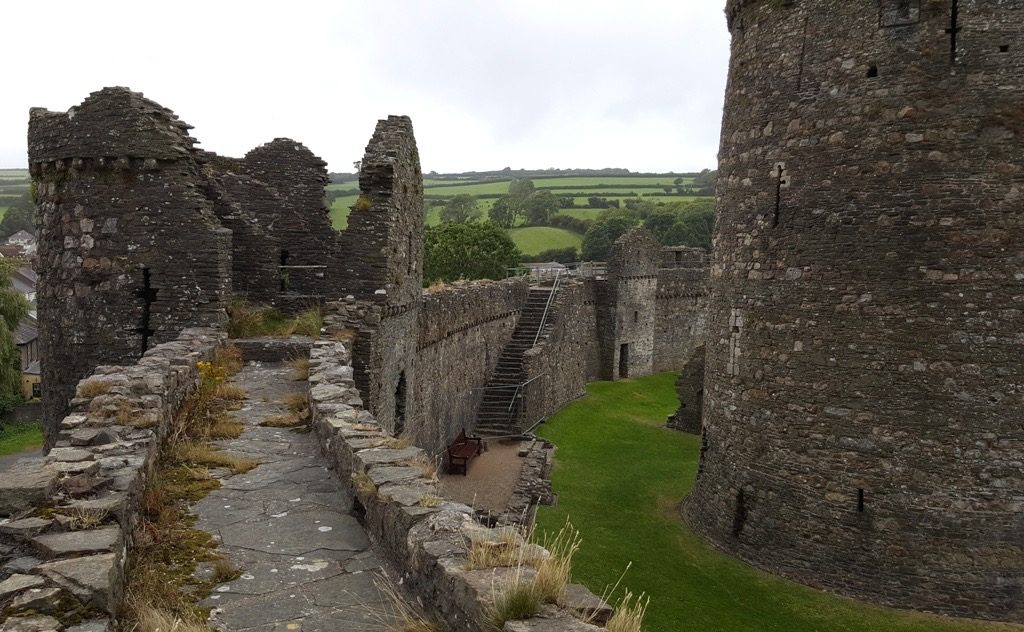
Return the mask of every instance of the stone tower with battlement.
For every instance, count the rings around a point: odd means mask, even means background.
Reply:
[[[683,509],[687,523],[717,546],[769,571],[870,601],[967,616],[1024,622],[1024,293],[1024,0],[729,0],[727,10],[732,52],[720,153],[717,230],[711,274],[701,456],[696,484]]]
[[[223,324],[231,279],[231,232],[219,225],[210,202],[201,191],[198,158],[188,126],[167,109],[125,88],[104,88],[65,113],[32,109],[28,137],[30,167],[35,187],[39,265],[38,304],[42,366],[44,419],[51,427],[65,414],[77,381],[90,373],[96,365],[132,362],[154,345],[174,339],[184,327]]]

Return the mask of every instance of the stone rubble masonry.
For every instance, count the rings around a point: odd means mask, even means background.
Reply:
[[[662,249],[663,259],[657,274],[655,337],[653,372],[678,370],[688,361],[694,349],[703,343],[706,330],[707,299],[706,295],[708,270],[705,250],[685,247],[672,247]]]
[[[683,508],[688,524],[719,547],[766,570],[871,602],[955,615],[1024,622],[1024,335],[1024,13],[1024,1],[810,0],[730,0],[727,10],[732,36],[732,56],[723,125],[718,182],[718,217],[711,271],[703,421],[705,446],[696,483]]]
[[[287,292],[307,296],[335,296],[339,281],[339,243],[331,222],[325,200],[325,190],[329,181],[326,163],[299,142],[285,138],[278,138],[252,150],[239,162],[243,174],[270,187],[281,201],[277,204],[248,195],[247,211],[258,220],[266,233],[274,235],[277,247],[268,259],[276,264],[295,267],[285,269]]]
[[[100,394],[73,398],[70,414],[61,421],[56,441],[44,465],[46,498],[39,506],[49,508],[41,517],[20,517],[0,525],[0,540],[6,565],[0,575],[0,618],[9,617],[1,626],[5,630],[32,625],[33,617],[50,616],[46,630],[62,630],[70,614],[87,619],[92,630],[108,630],[122,603],[126,568],[140,520],[142,496],[146,475],[154,467],[161,443],[183,404],[200,383],[197,362],[211,359],[227,337],[214,329],[188,328],[175,340],[154,347],[134,364],[125,366],[102,366],[79,384],[83,392]],[[77,513],[91,513],[102,518],[96,527],[76,530],[71,518]],[[0,481],[1,490],[8,482]]]
[[[487,610],[495,592],[517,574],[511,568],[466,571],[465,566],[470,539],[497,540],[503,532],[483,527],[474,521],[472,508],[440,498],[436,476],[421,465],[430,458],[420,447],[394,448],[390,431],[382,426],[364,406],[354,379],[350,349],[342,342],[323,340],[314,343],[310,356],[310,400],[314,427],[325,453],[344,480],[353,480],[353,491],[362,507],[366,529],[380,550],[402,573],[402,581],[419,599],[431,616],[445,622],[448,630],[474,632],[483,628]],[[581,587],[575,587],[567,608],[548,607],[538,618],[508,624],[505,630],[599,630],[597,626],[582,623],[571,614],[586,615],[584,608],[607,609],[598,597]],[[534,572],[527,568],[520,573],[523,580],[529,580]]]
[[[126,363],[141,357],[146,348],[175,339],[184,327],[221,325],[225,320],[225,305],[231,285],[231,233],[220,225],[200,187],[201,179],[189,127],[170,111],[126,88],[107,88],[91,94],[82,104],[64,113],[32,109],[28,137],[30,167],[36,191],[39,271],[38,306],[43,383],[43,415],[48,447],[52,445],[76,383],[100,364]]]
[[[694,350],[689,360],[679,373],[676,383],[677,392],[681,407],[667,420],[667,427],[693,434],[700,434],[703,405],[703,394],[705,374],[705,348],[702,344]]]

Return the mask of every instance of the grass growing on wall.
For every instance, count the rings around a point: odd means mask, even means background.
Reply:
[[[870,606],[783,580],[727,556],[694,535],[679,518],[679,501],[690,491],[696,473],[699,437],[665,429],[665,419],[677,406],[674,386],[675,374],[667,373],[638,379],[590,384],[586,397],[565,407],[540,429],[540,434],[557,445],[553,482],[560,504],[539,509],[538,530],[556,531],[568,517],[580,531],[584,543],[574,559],[573,577],[598,594],[614,583],[629,563],[633,563],[622,584],[634,593],[645,592],[651,599],[644,623],[645,632],[716,631],[841,632],[937,632],[1014,630],[1020,627],[970,622]]]
[[[43,431],[39,424],[27,422],[18,422],[0,426],[0,456],[12,454],[41,448],[43,441]]]

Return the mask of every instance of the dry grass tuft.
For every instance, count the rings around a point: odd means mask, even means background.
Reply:
[[[210,628],[197,621],[185,621],[169,612],[146,604],[133,603],[138,598],[129,598],[129,606],[134,612],[134,620],[133,632],[209,632]]]
[[[376,624],[374,628],[383,630],[387,632],[444,632],[446,628],[423,617],[410,606],[408,602],[399,592],[398,586],[381,576],[374,579],[374,584],[382,598],[380,606],[361,603]]]
[[[524,540],[515,528],[507,527],[499,530],[497,537],[493,537],[491,533],[482,531],[471,535],[465,569],[472,570],[502,567],[522,566],[524,562]]]
[[[445,502],[445,498],[432,494],[427,494],[418,500],[418,505],[427,508],[434,508],[439,506]]]
[[[67,524],[68,528],[72,530],[84,530],[96,528],[105,522],[109,514],[107,510],[99,509],[87,509],[75,508],[69,513],[65,514],[70,520]]]
[[[488,609],[487,616],[488,631],[496,632],[502,632],[506,622],[531,618],[540,612],[543,603],[532,582],[523,580],[518,572],[503,585],[493,589],[493,601]]]
[[[331,334],[331,338],[335,341],[345,343],[349,343],[355,338],[355,331],[349,328],[335,329]]]
[[[423,477],[430,479],[437,479],[438,469],[436,462],[425,455],[418,456],[401,462],[400,465],[419,468]]]
[[[304,392],[291,392],[284,398],[283,402],[290,411],[298,413],[308,408],[308,395]]]
[[[540,596],[545,602],[562,604],[566,596],[566,591],[571,575],[572,558],[578,550],[582,541],[579,532],[567,521],[560,531],[550,540],[545,536],[543,546],[551,555],[535,560],[534,565],[537,571],[534,581],[535,586]]]
[[[607,623],[606,628],[609,632],[641,632],[643,621],[650,599],[642,594],[635,596],[627,590],[613,615]]]
[[[293,428],[305,425],[308,421],[306,416],[295,413],[289,413],[272,416],[267,418],[258,425],[263,427],[284,428]]]
[[[308,357],[297,357],[288,362],[288,364],[295,372],[292,377],[293,380],[298,381],[303,381],[308,379],[310,370],[310,361]]]
[[[90,379],[79,383],[77,390],[78,397],[90,398],[109,393],[112,389],[112,385],[108,382],[96,379]]]
[[[221,557],[213,561],[213,570],[212,581],[218,584],[226,583],[234,580],[241,576],[242,570],[226,558]]]
[[[398,437],[390,438],[387,441],[385,445],[389,448],[394,449],[404,449],[411,446],[412,442],[408,435],[403,434]]]
[[[234,439],[239,437],[244,430],[244,424],[231,418],[226,415],[221,415],[214,420],[209,427],[207,437],[212,440],[229,439]]]
[[[222,383],[217,386],[214,396],[218,399],[226,401],[237,401],[246,399],[247,395],[246,391],[237,385]]]
[[[215,353],[214,363],[224,368],[228,376],[235,375],[243,368],[244,362],[241,351],[235,344],[228,344],[218,349]]]
[[[226,452],[216,450],[208,445],[197,443],[182,443],[172,447],[172,458],[179,462],[183,463],[213,467],[226,467],[234,474],[239,474],[247,472],[258,466],[260,462],[256,460],[236,456]]]
[[[351,479],[355,488],[357,495],[369,498],[377,496],[378,492],[377,487],[365,472],[352,472]]]

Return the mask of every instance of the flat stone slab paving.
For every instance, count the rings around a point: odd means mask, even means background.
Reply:
[[[297,430],[259,426],[266,418],[288,412],[283,400],[293,392],[304,392],[307,382],[292,380],[294,370],[282,364],[249,363],[229,382],[245,389],[247,396],[241,409],[230,414],[246,426],[239,439],[215,442],[223,450],[260,461],[261,465],[246,473],[221,479],[222,486],[192,507],[198,518],[197,527],[213,534],[221,542],[218,552],[243,571],[239,578],[219,586],[201,605],[212,608],[210,624],[217,629],[231,631],[276,631],[305,632],[343,630],[354,632],[386,630],[385,620],[395,608],[378,589],[393,576],[373,550],[365,532],[351,512],[352,498],[319,453],[318,443],[306,426]]]

